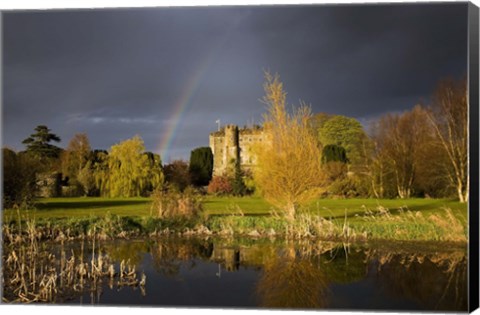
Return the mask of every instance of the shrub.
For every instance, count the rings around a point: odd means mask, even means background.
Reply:
[[[21,208],[32,208],[36,190],[35,182],[37,173],[41,167],[40,162],[32,155],[24,153],[16,153],[12,150],[3,147],[3,200],[2,200],[4,208],[20,207]]]
[[[170,186],[175,186],[178,190],[183,191],[186,187],[190,185],[189,166],[187,162],[180,160],[176,160],[171,163],[164,166],[164,170],[165,178],[167,182],[168,182]]]
[[[227,176],[224,175],[220,176],[214,176],[210,182],[208,186],[207,191],[209,194],[222,195],[227,195],[232,193],[233,192],[233,188],[231,184],[231,181]]]
[[[175,218],[179,217],[192,218],[199,214],[202,208],[200,195],[194,191],[192,187],[188,187],[183,191],[179,191],[176,187],[169,185],[171,186],[166,186],[161,189],[157,189],[153,194],[152,210],[152,214],[156,214],[157,218]]]

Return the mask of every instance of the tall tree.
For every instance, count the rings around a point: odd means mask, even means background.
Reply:
[[[188,163],[182,160],[175,160],[164,167],[165,178],[168,183],[174,186],[179,190],[182,191],[190,184],[189,168]]]
[[[235,196],[244,196],[247,192],[247,188],[246,186],[243,178],[244,174],[241,168],[240,159],[240,151],[241,150],[237,149],[237,154],[234,167],[233,181],[232,186],[232,191]],[[239,148],[238,142],[238,138],[237,141],[237,148]]]
[[[346,152],[347,158],[352,165],[356,166],[364,164],[364,159],[362,147],[367,138],[362,126],[359,121],[354,118],[338,115],[328,117],[324,117],[318,128],[319,138],[323,146],[330,145],[336,145],[344,148]]]
[[[262,144],[255,147],[257,158],[257,165],[254,170],[255,181],[267,200],[285,211],[287,218],[293,219],[298,206],[318,196],[325,184],[325,180],[321,165],[321,148],[319,148],[317,138],[309,124],[311,113],[310,108],[304,104],[294,109],[292,115],[286,111],[286,93],[283,89],[283,85],[278,75],[273,76],[266,72],[264,85],[265,95],[262,101],[268,106],[268,111],[264,116],[264,127],[266,139]]]
[[[213,154],[210,147],[200,147],[191,151],[189,167],[189,172],[191,181],[193,185],[198,186],[207,186],[212,177],[213,167]]]
[[[65,151],[63,151],[61,157],[62,167],[62,171],[63,175],[68,177],[73,183],[77,178],[79,173],[85,166],[91,157],[91,149],[88,137],[85,133],[80,133],[74,135],[70,141]]]
[[[109,196],[109,160],[108,151],[104,150],[93,150],[92,155],[92,159],[90,165],[89,165],[93,173],[95,184],[95,194],[103,196]],[[88,180],[88,171],[86,170],[86,175],[87,175],[85,179]]]
[[[3,195],[3,208],[10,208],[15,207],[28,208],[33,205],[33,201],[35,196],[35,185],[36,175],[40,168],[40,161],[34,156],[27,154],[17,153],[7,148],[3,148],[2,152],[3,172]]]
[[[144,154],[145,149],[143,141],[138,135],[111,147],[111,151],[108,157],[108,188],[110,197],[127,197],[140,196],[152,182],[152,178],[159,177],[162,172],[159,164],[152,166],[147,154]],[[158,186],[161,184],[155,178],[154,186]],[[151,176],[153,172],[156,176]],[[163,174],[161,177],[163,182]]]
[[[164,176],[161,158],[159,154],[157,154],[150,152],[146,152],[143,154],[147,156],[148,171],[147,180],[147,185],[145,186],[143,194],[149,194],[153,192],[156,188],[161,187],[164,181]]]
[[[92,161],[87,161],[87,162],[82,169],[78,172],[77,177],[76,179],[81,186],[83,194],[86,196],[91,196],[95,194],[96,190],[96,186],[95,175],[94,171],[92,167]]]
[[[58,136],[50,132],[51,131],[46,125],[40,125],[35,128],[35,133],[31,134],[32,135],[21,142],[26,145],[26,151],[34,154],[42,158],[58,158],[61,152],[61,148],[54,145],[50,144],[50,142],[59,142],[62,140]]]
[[[384,198],[390,194],[389,180],[391,173],[389,168],[387,165],[387,157],[383,149],[384,139],[383,134],[384,136],[383,124],[381,124],[379,119],[371,122],[370,133],[372,141],[372,146],[370,151],[370,157],[368,165],[368,175],[370,182],[372,195],[378,198]]]
[[[418,176],[418,170],[420,161],[423,157],[422,153],[425,149],[430,141],[431,127],[427,119],[425,110],[420,106],[416,106],[415,108],[402,114],[389,114],[381,118],[379,123],[381,132],[377,134],[376,142],[379,146],[382,152],[381,157],[385,159],[388,167],[393,175],[394,182],[397,193],[400,198],[408,198],[412,195],[414,186]]]
[[[432,103],[429,109],[428,116],[434,127],[438,148],[446,154],[447,158],[444,164],[445,174],[452,186],[455,187],[460,202],[467,202],[469,197],[468,147],[468,115],[467,92],[467,81],[465,80],[458,82],[451,80],[445,80],[439,84],[434,94]]]

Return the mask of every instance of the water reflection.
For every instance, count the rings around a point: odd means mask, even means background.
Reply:
[[[256,290],[261,306],[269,308],[322,308],[326,306],[328,293],[328,280],[326,274],[314,259],[303,259],[297,252],[293,243],[291,243],[279,251],[278,255],[274,256],[269,260],[265,262],[263,272],[258,282]]]
[[[459,249],[447,251],[425,246],[420,249],[411,247],[357,246],[334,243],[306,241],[302,242],[260,240],[167,238],[159,241],[127,241],[104,245],[103,249],[112,258],[118,261],[129,259],[147,274],[146,296],[128,294],[129,305],[183,305],[282,308],[363,309],[393,309],[467,311],[467,262],[465,250]],[[110,290],[106,285],[102,292],[105,297],[95,296],[94,300],[106,304],[126,304],[125,296],[106,292]]]
[[[377,270],[378,286],[393,296],[401,296],[414,301],[428,309],[441,310],[466,310],[468,303],[467,298],[468,294],[466,281],[467,277],[467,265],[465,253],[459,252],[423,254],[401,253],[394,254],[388,253],[371,253],[372,251],[368,254],[373,258],[378,257]]]

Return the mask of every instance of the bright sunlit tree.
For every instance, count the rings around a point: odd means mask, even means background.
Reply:
[[[303,103],[301,105],[292,109],[292,114],[286,110],[286,93],[278,75],[272,76],[268,71],[265,75],[264,91],[265,95],[262,100],[267,106],[267,112],[264,116],[265,141],[255,148],[257,156],[257,166],[254,171],[255,182],[266,199],[274,205],[284,210],[287,218],[293,219],[299,206],[319,196],[326,184],[324,173],[321,164],[321,152],[315,132],[310,128],[309,121],[311,117],[311,108]]]

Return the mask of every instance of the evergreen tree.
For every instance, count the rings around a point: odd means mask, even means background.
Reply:
[[[236,135],[234,140],[236,148],[237,148],[235,153],[236,155],[234,167],[234,175],[233,179],[232,188],[233,195],[238,196],[242,196],[246,194],[247,189],[243,179],[243,174],[240,163],[241,159],[240,153],[239,136],[238,127],[236,127],[235,134]]]
[[[190,161],[189,168],[190,179],[192,184],[196,186],[206,186],[210,181],[212,177],[213,167],[213,154],[210,147],[200,147],[191,151]]]
[[[40,125],[35,128],[36,132],[32,134],[26,139],[21,142],[26,145],[27,149],[26,151],[34,154],[42,158],[58,158],[60,154],[62,149],[49,143],[53,141],[57,143],[61,141],[60,137],[50,132],[51,131],[46,125]]]
[[[238,157],[235,164],[233,183],[232,187],[233,193],[236,196],[242,196],[246,194],[247,190],[246,186],[243,179],[243,173],[241,169],[240,163],[240,159]]]

